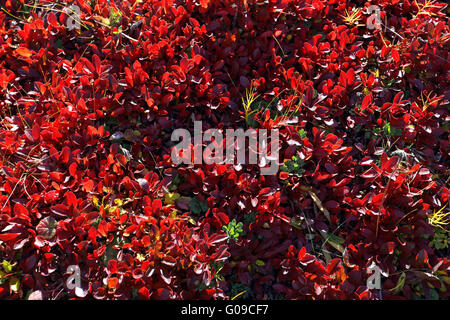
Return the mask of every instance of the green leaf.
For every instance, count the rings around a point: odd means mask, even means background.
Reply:
[[[333,234],[327,233],[327,237],[328,241],[343,245],[345,242],[346,241],[342,238]]]
[[[304,129],[300,129],[299,132],[300,137],[303,139],[307,137],[307,134],[305,130]]]
[[[199,214],[203,212],[207,212],[208,210],[209,209],[206,201],[201,202],[196,198],[192,198],[190,201],[190,205],[191,211],[195,214]]]
[[[103,256],[103,261],[104,265],[108,265],[109,260],[113,260],[117,259],[117,256],[119,252],[118,250],[114,249],[112,245],[108,245]]]
[[[243,223],[241,222],[237,223],[235,219],[233,219],[227,226],[223,226],[223,231],[224,229],[226,233],[229,238],[230,239],[236,241],[237,241],[240,235],[243,234],[243,227],[242,229]]]
[[[206,201],[202,202],[200,204],[202,211],[206,212],[209,209]]]
[[[257,266],[261,267],[265,266],[265,265],[264,261],[260,260],[256,260],[255,263]]]
[[[302,230],[302,221],[300,217],[292,217],[289,224],[294,227],[298,229]]]
[[[397,284],[394,288],[390,289],[391,293],[392,291],[394,295],[398,294],[403,288],[405,284],[406,276],[405,272],[402,272],[402,273],[399,278],[397,282]]]
[[[190,201],[190,207],[191,211],[195,214],[200,214],[202,210],[201,207],[200,203],[196,198],[192,198]]]
[[[98,229],[98,227],[102,219],[102,218],[100,215],[92,224],[93,227],[97,229]]]
[[[430,289],[430,300],[439,300],[439,292],[438,294],[437,290],[433,289]]]
[[[54,44],[55,48],[59,49],[63,49],[64,47],[63,43],[61,39],[57,39]]]
[[[3,269],[8,273],[12,272],[13,268],[12,264],[5,260],[3,260],[2,265]]]

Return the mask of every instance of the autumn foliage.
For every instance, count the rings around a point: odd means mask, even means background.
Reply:
[[[426,0],[384,1],[297,0],[237,1],[222,0],[72,1],[80,8],[79,29],[66,28],[71,15],[63,9],[71,3],[55,1],[0,0],[0,299],[318,299],[444,299],[450,295],[450,265],[448,243],[449,165],[449,18],[446,3]],[[193,129],[193,120],[202,121],[206,128],[258,128],[280,130],[280,169],[277,175],[262,176],[257,165],[204,164],[176,166],[171,160],[171,133],[178,128]],[[367,288],[368,268],[375,263],[382,271],[382,290]],[[71,264],[80,267],[82,290],[66,289]],[[381,29],[368,29],[369,5],[378,5]]]

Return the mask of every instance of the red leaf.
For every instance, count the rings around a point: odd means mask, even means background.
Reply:
[[[394,98],[393,103],[394,104],[399,104],[403,101],[401,101],[404,95],[403,92],[399,92],[399,94],[398,92]]]
[[[65,195],[67,200],[67,204],[70,206],[76,207],[77,205],[77,199],[74,193],[70,191],[68,191]]]
[[[50,146],[49,155],[50,156],[52,160],[57,161],[59,161],[59,154],[57,150],[52,146]]]
[[[168,9],[173,5],[173,0],[162,0],[161,4],[162,4],[163,9],[166,14],[168,13]]]
[[[0,240],[3,241],[8,241],[18,238],[20,235],[20,233],[7,233],[3,234],[0,234]]]
[[[346,75],[346,85],[347,87],[353,85],[353,84],[355,80],[355,72],[352,68],[350,69],[349,69]]]
[[[96,229],[93,227],[91,227],[88,232],[88,235],[89,239],[94,243],[92,244],[96,244],[97,242],[96,238],[97,238],[98,233],[97,229]]]
[[[94,62],[95,69],[97,76],[99,76],[101,72],[101,61],[99,57],[95,54],[94,53],[92,60],[93,58],[93,64]]]
[[[387,250],[389,254],[392,254],[394,252],[395,246],[395,242],[389,241],[391,242],[387,242]]]
[[[160,213],[159,212],[162,206],[162,204],[161,200],[157,199],[152,202],[152,209],[154,214]]]
[[[28,58],[32,56],[33,54],[30,50],[24,47],[22,47],[15,50],[15,51],[18,55]]]
[[[86,192],[91,192],[94,186],[94,182],[91,180],[87,180],[87,181],[83,183],[83,190]]]
[[[375,178],[378,174],[376,170],[372,168],[369,169],[362,174],[361,175],[362,178],[367,179]]]
[[[382,160],[382,166],[381,170],[390,172],[396,165],[398,162],[398,156],[393,156],[387,161],[383,161],[383,157]]]
[[[124,233],[129,234],[130,234],[134,233],[137,229],[138,227],[135,225],[131,225],[131,226],[127,228],[124,232]]]
[[[335,258],[337,259],[333,259],[327,267],[327,273],[330,274],[331,274],[337,271],[337,268],[340,264],[341,259]]]
[[[62,204],[58,204],[50,208],[50,211],[56,215],[62,217],[66,217],[67,213],[68,207]]]
[[[209,5],[210,0],[200,0],[201,7],[207,9]]]
[[[71,151],[69,147],[65,146],[65,148],[64,146],[61,152],[61,159],[64,163],[68,163],[71,155]]]
[[[381,51],[381,55],[382,59],[385,59],[387,54],[388,54],[389,50],[389,47],[385,46],[384,46]]]
[[[176,265],[177,260],[174,258],[170,256],[167,256],[167,255],[162,259],[161,263],[166,265],[170,267],[172,267]]]
[[[60,172],[50,172],[49,175],[52,179],[53,180],[57,182],[61,182],[64,176],[64,174]]]
[[[98,227],[98,231],[101,236],[106,237],[108,232],[107,227],[107,222],[104,220],[103,220],[99,223]]]
[[[424,265],[428,263],[428,254],[426,250],[424,249],[422,249],[416,256],[416,261],[419,265],[419,267],[423,267]]]
[[[88,129],[88,135],[92,137],[97,136],[98,134],[98,132],[96,128],[92,126],[88,126],[87,131]]]
[[[27,211],[26,207],[19,203],[16,203],[14,207],[14,214],[17,216],[23,215],[28,216],[28,209]]]
[[[146,287],[143,287],[138,290],[139,297],[145,300],[148,300],[150,296],[150,292],[149,291]]]
[[[286,172],[280,172],[279,177],[281,178],[279,179],[285,180],[285,179],[289,178],[289,174]]]
[[[363,100],[361,107],[361,111],[363,111],[367,108],[369,107],[372,102],[372,94],[370,93],[369,95],[365,96],[365,98]]]
[[[35,141],[39,140],[40,136],[40,131],[41,133],[40,126],[36,123],[35,123],[32,128],[32,136]]]
[[[224,214],[226,213],[220,212],[215,213],[214,215],[223,225],[227,225],[229,223],[229,219],[228,215]]]
[[[133,87],[133,76],[131,70],[128,68],[126,67],[124,68],[125,72],[125,78],[130,87]]]
[[[52,12],[51,11],[48,15],[47,20],[49,24],[53,27],[57,27],[57,20],[55,14]]]
[[[75,162],[73,163],[69,166],[69,172],[72,177],[75,177],[77,172],[77,165]]]
[[[116,288],[119,282],[118,278],[114,277],[108,279],[108,287],[109,289],[113,289]]]
[[[392,49],[391,54],[394,61],[394,62],[398,63],[400,61],[400,57],[398,51],[396,49]]]

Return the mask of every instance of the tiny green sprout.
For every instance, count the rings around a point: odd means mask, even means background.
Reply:
[[[281,170],[287,172],[292,175],[298,176],[299,177],[303,175],[304,169],[302,169],[304,165],[304,161],[296,156],[292,156],[291,160],[285,162],[281,168]]]
[[[300,137],[303,139],[307,137],[307,133],[304,129],[300,129],[298,133],[299,133]]]
[[[389,122],[386,122],[383,128],[384,135],[390,138],[392,137],[401,135],[402,131],[401,130],[396,128],[392,128]]]
[[[230,222],[229,222],[227,226],[223,226],[223,228],[225,231],[229,239],[234,240],[232,241],[237,241],[240,235],[244,233],[243,228],[243,223],[241,222],[237,223],[235,219],[234,219]]]
[[[121,23],[122,17],[122,13],[113,9],[110,13],[109,22],[110,26],[117,26]]]

